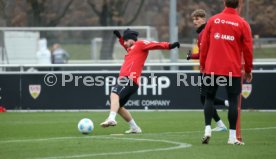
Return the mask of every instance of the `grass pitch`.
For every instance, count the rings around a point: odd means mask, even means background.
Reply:
[[[242,112],[242,134],[245,145],[241,146],[227,145],[228,132],[219,132],[213,133],[209,145],[202,145],[200,141],[203,134],[204,127],[203,116],[203,112],[133,112],[133,116],[144,132],[141,134],[122,135],[123,132],[128,129],[128,124],[123,121],[120,117],[117,117],[118,126],[104,129],[99,126],[99,123],[103,121],[107,116],[109,112],[59,112],[15,113],[9,112],[0,114],[0,159],[59,159],[64,158],[89,159],[93,158],[102,159],[171,159],[181,159],[185,158],[202,159],[211,159],[218,158],[223,159],[244,158],[257,159],[261,158],[270,159],[275,158],[276,154],[275,150],[276,146],[276,112]],[[77,122],[85,116],[93,120],[95,127],[94,131],[88,135],[83,135],[77,131]],[[227,112],[218,112],[226,124],[227,122]]]

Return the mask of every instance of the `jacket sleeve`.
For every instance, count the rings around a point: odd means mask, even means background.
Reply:
[[[245,63],[244,68],[246,73],[250,73],[252,71],[253,65],[253,46],[251,30],[249,24],[245,21],[244,20],[243,30],[242,45],[242,49],[244,61]]]
[[[204,72],[205,68],[205,65],[208,52],[209,48],[210,38],[210,27],[211,23],[207,23],[205,29],[203,33],[199,50],[200,50],[200,70]]]
[[[144,40],[142,41],[144,45],[143,50],[169,50],[169,43],[167,42],[160,42],[150,41]]]
[[[126,51],[127,51],[127,49],[125,45],[124,46],[124,41],[122,36],[120,39],[119,37],[119,43],[123,46]]]

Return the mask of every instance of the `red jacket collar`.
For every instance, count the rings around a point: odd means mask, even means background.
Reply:
[[[238,13],[236,9],[227,7],[223,10],[223,13],[235,14],[238,15]]]

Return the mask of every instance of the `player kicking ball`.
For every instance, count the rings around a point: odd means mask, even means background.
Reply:
[[[112,88],[110,98],[111,102],[110,111],[108,118],[100,124],[104,128],[111,126],[117,126],[116,117],[117,113],[130,125],[130,129],[124,132],[128,134],[133,133],[142,133],[141,129],[136,123],[131,114],[124,106],[132,95],[136,93],[139,87],[139,78],[141,75],[143,67],[148,55],[150,50],[168,50],[181,47],[180,46],[179,42],[170,43],[168,42],[159,42],[143,40],[138,40],[139,33],[137,31],[126,29],[122,37],[119,31],[115,30],[114,33],[119,40],[120,44],[126,49],[127,53],[124,58],[124,62],[120,70],[119,78],[116,85]]]

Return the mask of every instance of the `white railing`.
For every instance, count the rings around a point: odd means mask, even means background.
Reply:
[[[31,68],[48,68],[54,71],[53,67],[54,68],[73,68],[71,69],[78,68],[88,68],[99,67],[104,69],[107,68],[118,68],[123,64],[119,63],[97,63],[95,64],[52,64],[48,65],[36,64],[0,64],[0,72],[26,72],[26,69]],[[150,67],[169,67],[173,66],[182,67],[188,67],[199,66],[199,63],[197,62],[187,62],[185,63],[146,63],[145,66],[145,70],[150,70]],[[256,66],[275,66],[274,70],[276,69],[276,62],[254,62],[253,65]],[[14,69],[14,71],[11,70]]]

